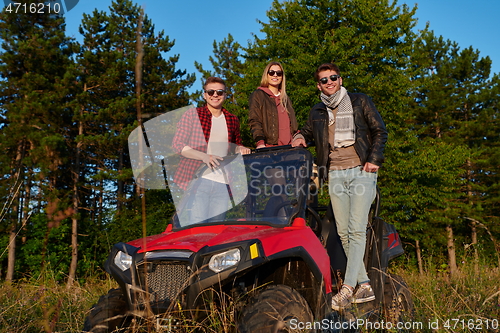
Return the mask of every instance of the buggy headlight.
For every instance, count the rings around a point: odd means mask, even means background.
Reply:
[[[209,262],[209,268],[216,273],[218,273],[226,269],[238,264],[240,260],[240,251],[237,247],[236,249],[229,250],[212,256]]]
[[[117,266],[123,271],[124,271],[130,268],[132,264],[132,256],[124,252],[120,251],[118,251],[114,258],[114,262],[116,266]]]

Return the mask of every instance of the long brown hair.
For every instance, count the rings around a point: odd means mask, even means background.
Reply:
[[[281,103],[285,108],[287,112],[289,112],[287,108],[288,97],[286,91],[286,83],[285,72],[283,67],[280,62],[273,61],[269,63],[268,63],[263,72],[260,84],[260,87],[266,87],[266,89],[269,85],[268,72],[271,66],[276,65],[280,66],[282,73],[283,71],[282,81],[279,88],[280,92],[280,97]]]

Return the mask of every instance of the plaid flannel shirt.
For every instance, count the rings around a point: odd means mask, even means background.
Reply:
[[[181,154],[183,148],[187,146],[206,153],[212,124],[212,115],[207,106],[187,110],[177,125],[177,130],[173,140],[173,148],[176,153]],[[203,162],[199,160],[191,159],[182,156],[179,165],[174,175],[174,181],[181,189],[185,190],[192,179],[197,169],[201,166]],[[242,145],[239,126],[239,121],[237,117],[226,110],[222,108],[225,117],[228,134],[228,141],[237,145]]]

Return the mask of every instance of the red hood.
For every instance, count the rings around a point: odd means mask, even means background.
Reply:
[[[163,250],[167,249],[188,250],[195,252],[206,246],[211,246],[242,241],[250,239],[261,239],[273,232],[283,232],[283,230],[288,228],[273,228],[269,226],[249,225],[233,226],[235,225],[217,225],[215,226],[204,226],[191,228],[174,232],[170,231],[158,235],[150,236],[145,239],[139,239],[128,243],[131,245],[142,248],[145,242],[147,245],[147,251]],[[146,252],[142,249],[138,252]]]

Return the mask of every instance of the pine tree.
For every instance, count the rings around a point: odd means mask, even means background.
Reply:
[[[14,280],[14,269],[16,254],[16,246],[19,242],[18,233],[22,234],[21,225],[25,231],[29,226],[30,207],[54,203],[59,196],[61,205],[55,209],[63,209],[71,194],[68,190],[67,175],[63,167],[71,155],[70,139],[72,128],[71,113],[71,99],[74,81],[69,74],[69,69],[72,65],[72,56],[75,50],[74,42],[64,35],[64,18],[58,16],[16,13],[10,13],[5,9],[0,15],[0,37],[2,41],[2,49],[0,53],[0,102],[3,121],[2,132],[2,147],[6,154],[4,158],[9,160],[9,167],[2,170],[2,188],[11,190],[12,205],[6,219],[10,225],[9,256],[6,280],[10,281]],[[31,187],[36,187],[39,199],[33,202]]]
[[[485,207],[483,201],[488,190],[484,185],[485,175],[493,175],[497,173],[497,165],[487,163],[484,155],[498,144],[498,135],[493,132],[498,126],[498,76],[490,77],[491,59],[480,57],[479,52],[471,47],[461,50],[457,44],[429,32],[423,35],[422,43],[416,45],[418,50],[414,63],[420,71],[416,81],[414,116],[415,128],[419,133],[420,139],[446,143],[452,149],[460,146],[467,150],[462,164],[458,166],[460,172],[459,176],[464,182],[455,184],[453,192],[461,195],[452,200],[442,197],[447,203],[447,212],[456,211],[444,220],[440,220],[441,213],[431,214],[430,223],[439,223],[448,233],[448,249],[453,249],[453,236],[465,242],[469,240],[475,246],[477,242],[477,221],[484,221]],[[457,264],[450,259],[450,272],[454,273]],[[449,156],[449,164],[461,160],[455,156]],[[449,258],[457,257],[449,250],[448,254]],[[468,225],[471,230],[471,236],[466,234]],[[427,208],[432,210],[433,206]]]
[[[205,79],[211,76],[218,76],[225,80],[227,88],[227,102],[233,105],[237,105],[237,101],[235,96],[236,92],[235,87],[237,83],[243,75],[243,67],[241,53],[241,45],[235,41],[232,35],[230,33],[221,43],[213,42],[213,49],[214,57],[210,56],[209,60],[214,70],[213,72],[203,69],[203,65],[195,61],[195,66],[200,73],[202,73],[202,78]]]
[[[128,135],[139,124],[137,104],[142,111],[141,119],[145,121],[162,113],[188,105],[189,97],[187,90],[194,82],[195,76],[175,68],[180,55],[174,55],[167,58],[163,55],[169,52],[174,44],[163,31],[156,32],[153,22],[145,14],[140,35],[140,43],[143,49],[140,94],[136,95],[137,28],[141,14],[141,8],[128,0],[118,0],[112,2],[108,13],[96,10],[90,15],[84,15],[80,31],[83,36],[83,42],[78,62],[81,73],[82,90],[78,97],[81,107],[74,119],[82,124],[82,134],[78,137],[83,151],[84,168],[81,172],[87,180],[83,187],[82,205],[92,211],[88,218],[93,220],[92,226],[102,231],[110,220],[105,218],[108,212],[116,214],[112,218],[117,222],[129,203],[133,207],[132,201],[138,199],[132,176],[127,146]]]
[[[125,166],[126,158],[125,145],[129,132],[137,126],[135,86],[136,34],[140,8],[129,0],[114,1],[110,7],[110,13],[94,11],[92,15],[84,15],[80,31],[84,37],[79,63],[81,67],[85,90],[81,96],[84,110],[83,115],[85,126],[84,141],[88,147],[92,144],[99,151],[92,154],[101,171],[93,170],[93,174],[102,174],[103,177],[130,184],[130,173]],[[170,51],[173,44],[163,32],[156,33],[150,19],[146,15],[142,35],[142,41],[144,45],[143,72],[141,101],[144,117],[153,117],[159,114],[188,104],[187,88],[194,82],[194,76],[190,75],[184,78],[186,72],[175,69],[175,63],[179,60],[177,55],[164,60],[162,53]],[[123,184],[119,183],[120,194],[124,195]]]

